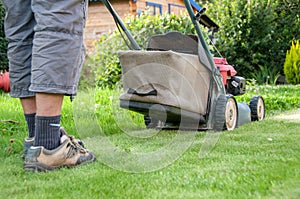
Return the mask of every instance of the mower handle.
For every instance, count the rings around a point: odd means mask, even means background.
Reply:
[[[113,17],[116,23],[120,26],[122,30],[126,35],[132,45],[135,50],[141,50],[141,48],[128,30],[123,23],[121,19],[118,15],[116,11],[113,8],[109,1],[110,0],[102,0],[102,1],[105,5]]]

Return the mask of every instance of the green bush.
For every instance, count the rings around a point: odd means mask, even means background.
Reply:
[[[287,51],[284,66],[284,72],[286,76],[286,80],[288,83],[295,84],[300,84],[300,46],[299,41],[295,41],[297,42],[293,42],[291,47],[290,50]]]
[[[5,10],[3,6],[2,1],[0,1],[0,71],[3,70],[7,70],[8,68],[7,48],[7,41],[5,37],[4,28],[4,24]]]
[[[214,0],[212,4],[208,4],[207,14],[220,26],[220,30],[217,34],[217,46],[222,55],[227,58],[228,62],[234,65],[239,74],[247,78],[252,78],[252,73],[258,73],[263,69],[267,70],[260,72],[265,76],[257,75],[257,82],[265,82],[266,76],[272,76],[276,76],[279,72],[283,74],[283,68],[285,53],[293,39],[298,39],[300,26],[299,4],[299,0],[280,1],[258,0],[247,1],[235,0]]]
[[[121,75],[121,69],[117,53],[120,50],[124,50],[128,49],[122,37],[117,30],[109,34],[103,36],[100,40],[95,43],[95,50],[94,55],[91,55],[94,64],[97,69],[96,74],[97,81],[97,85],[101,87],[114,87],[116,83],[120,81]],[[173,14],[169,15],[166,14],[161,16],[158,15],[154,16],[146,14],[142,14],[140,17],[136,17],[130,16],[125,20],[126,26],[142,49],[146,49],[147,43],[149,37],[154,35],[176,30],[185,33],[194,33],[194,29],[192,23],[187,15],[183,15],[177,16]]]

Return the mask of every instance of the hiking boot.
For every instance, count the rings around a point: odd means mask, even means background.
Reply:
[[[34,137],[27,137],[24,139],[23,146],[23,151],[22,158],[25,158],[27,154],[28,149],[32,146],[33,146],[34,141]],[[76,140],[73,136],[69,136],[65,130],[63,127],[60,127],[60,130],[61,136],[64,135],[68,136],[68,137],[72,137],[73,140],[79,144],[84,148],[84,144],[81,140],[77,139]]]
[[[25,158],[27,154],[28,150],[31,146],[33,146],[34,141],[34,137],[27,137],[25,138],[23,144],[24,142],[23,147],[23,151],[22,158]]]
[[[65,135],[72,138],[72,139],[84,148],[85,148],[83,141],[80,140],[75,138],[74,136],[70,135],[68,135],[64,128],[65,127],[60,127],[60,130],[59,128],[61,135],[61,136]]]
[[[92,162],[96,160],[96,158],[94,154],[88,150],[84,148],[72,137],[66,135],[62,135],[61,140],[61,145],[55,149],[51,150],[46,150],[43,146],[39,146],[35,147],[33,146],[29,148],[24,162],[24,169],[28,171],[50,171],[64,167],[68,167],[68,168],[88,163]]]

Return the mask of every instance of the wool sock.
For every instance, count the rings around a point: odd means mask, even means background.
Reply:
[[[36,113],[31,113],[33,114],[25,114],[24,113],[27,124],[28,128],[29,138],[31,138],[35,136],[35,119]]]
[[[60,128],[60,115],[56,116],[36,116],[36,120],[35,137],[34,146],[42,146],[47,149],[50,150],[57,148],[60,144],[60,136],[61,134],[59,130]]]

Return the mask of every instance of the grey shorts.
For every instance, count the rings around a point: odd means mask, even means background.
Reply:
[[[77,92],[79,77],[85,54],[85,48],[83,40],[83,31],[85,23],[87,8],[87,0],[2,0],[6,11],[5,25],[5,33],[8,40],[8,52],[9,66],[11,89],[10,96],[20,98],[34,96],[36,92],[64,94],[67,95],[75,95]]]

